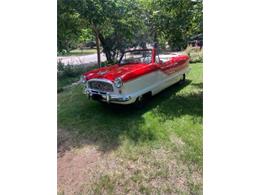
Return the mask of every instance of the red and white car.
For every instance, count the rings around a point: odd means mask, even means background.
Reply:
[[[83,82],[85,87],[83,92],[93,99],[109,103],[124,104],[129,104],[142,101],[145,97],[154,95],[166,88],[182,80],[185,80],[185,75],[189,70],[189,56],[182,54],[160,55],[156,53],[156,48],[152,49],[134,50],[126,51],[121,57],[118,64],[113,65],[93,70],[83,74]]]

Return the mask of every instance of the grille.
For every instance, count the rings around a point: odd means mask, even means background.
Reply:
[[[90,89],[101,90],[99,91],[109,92],[113,92],[113,86],[109,83],[101,81],[89,81],[88,84]]]

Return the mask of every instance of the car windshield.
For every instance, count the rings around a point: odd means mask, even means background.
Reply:
[[[124,65],[124,64],[135,63],[143,63],[147,64],[151,63],[152,59],[152,50],[134,50],[132,51],[128,51],[124,52],[124,53],[119,60],[119,64]]]

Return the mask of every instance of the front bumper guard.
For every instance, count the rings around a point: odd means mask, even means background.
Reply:
[[[107,102],[107,103],[114,102],[126,102],[130,100],[131,100],[131,96],[117,95],[113,95],[108,92],[102,92],[94,90],[88,89],[84,89],[83,93],[85,94],[90,98],[92,98],[97,95],[102,98],[101,99],[101,100]]]

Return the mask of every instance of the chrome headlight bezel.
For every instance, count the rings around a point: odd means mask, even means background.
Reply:
[[[114,82],[115,87],[119,88],[122,87],[123,83],[121,78],[119,77],[115,79]]]

